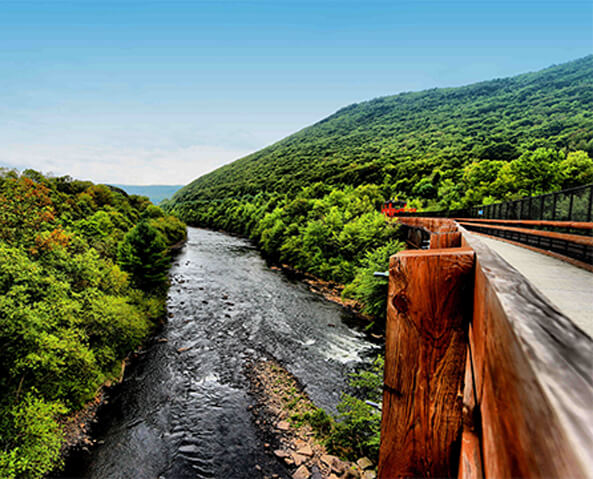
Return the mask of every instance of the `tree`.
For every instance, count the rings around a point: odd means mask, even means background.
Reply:
[[[462,178],[465,189],[464,204],[478,204],[482,202],[484,198],[492,193],[493,189],[493,185],[500,174],[501,169],[507,165],[507,162],[496,160],[483,160],[479,162],[475,161],[465,167]],[[500,191],[502,195],[506,191]]]
[[[519,158],[510,162],[510,171],[513,177],[513,184],[516,190],[522,195],[532,195],[542,193],[556,189],[557,171],[557,164],[561,159],[561,153],[557,150],[546,148],[539,148],[532,152],[526,152]]]
[[[412,194],[421,198],[427,199],[431,199],[436,197],[437,193],[437,188],[433,184],[432,180],[429,178],[422,178],[414,187],[412,190]]]
[[[559,175],[562,188],[569,188],[578,186],[593,181],[593,160],[583,151],[576,151],[568,154],[566,159],[562,160],[559,164]]]
[[[131,274],[133,283],[141,289],[147,291],[165,284],[167,276],[168,262],[165,240],[159,232],[145,221],[141,221],[131,230],[125,236],[118,250],[118,261],[122,268]]]

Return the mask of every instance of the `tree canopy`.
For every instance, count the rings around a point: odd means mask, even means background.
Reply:
[[[50,178],[30,169],[21,173],[4,169],[0,173],[0,392],[0,477],[8,479],[17,477],[42,478],[59,463],[63,438],[59,420],[62,415],[77,409],[94,395],[101,384],[119,375],[121,360],[142,342],[164,316],[166,272],[170,259],[169,247],[185,238],[185,225],[176,218],[166,215],[143,197],[130,196],[117,189],[74,180],[68,177]]]
[[[197,179],[176,193],[164,207],[189,223],[222,229],[251,237],[269,258],[346,286],[342,295],[361,301],[365,312],[381,317],[385,310],[385,284],[371,276],[373,272],[387,269],[388,257],[403,247],[396,227],[387,223],[378,211],[383,200],[394,198],[406,200],[410,206],[427,210],[453,208],[510,199],[593,182],[593,55],[538,72],[455,88],[436,89],[381,98],[346,107],[327,118],[270,146]]]
[[[276,192],[294,196],[303,187],[319,182],[338,188],[371,184],[379,185],[384,197],[398,196],[402,198],[419,200],[421,206],[433,208],[459,207],[482,202],[488,195],[501,200],[585,182],[592,176],[587,173],[573,181],[567,172],[554,176],[540,171],[553,161],[554,169],[571,167],[561,162],[571,153],[579,151],[590,160],[593,156],[593,55],[537,72],[455,88],[444,88],[399,94],[347,106],[334,114],[270,146],[218,169],[197,179],[177,192],[171,200],[174,205],[199,200],[216,200]],[[493,193],[471,189],[466,180],[466,169],[485,161],[495,170],[489,178],[490,183],[496,182]],[[537,177],[530,184],[522,183],[526,171]],[[580,155],[585,171],[591,163]]]

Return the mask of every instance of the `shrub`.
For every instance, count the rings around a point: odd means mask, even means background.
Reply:
[[[66,409],[59,402],[47,402],[35,396],[34,391],[27,394],[24,399],[9,410],[3,410],[0,422],[0,442],[3,446],[0,452],[0,477],[7,479],[20,478],[36,479],[43,477],[59,463],[62,438],[61,428],[56,420],[56,415],[65,413]]]
[[[365,256],[361,262],[361,266],[355,270],[355,276],[352,282],[346,286],[342,294],[343,297],[355,299],[363,305],[363,312],[377,318],[384,318],[386,313],[387,289],[387,282],[385,278],[378,278],[374,276],[374,272],[380,272],[388,270],[389,264],[389,258],[394,254],[403,249],[405,245],[401,241],[392,240],[385,244],[367,252]]]
[[[381,416],[380,411],[365,401],[380,402],[382,392],[384,359],[380,356],[372,364],[371,369],[351,374],[350,385],[355,391],[358,396],[342,393],[341,400],[337,407],[339,415],[332,417],[321,409],[304,414],[301,419],[307,421],[316,431],[330,452],[353,461],[365,455],[376,463],[378,459],[380,436]]]

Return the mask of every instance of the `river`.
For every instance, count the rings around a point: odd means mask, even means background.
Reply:
[[[286,469],[274,456],[265,453],[264,442],[248,407],[254,400],[248,395],[249,384],[244,374],[244,365],[247,360],[274,357],[298,378],[315,404],[329,410],[334,410],[352,368],[376,355],[379,349],[363,331],[358,320],[343,308],[310,291],[306,285],[280,271],[268,267],[258,252],[248,240],[197,228],[188,228],[188,241],[170,270],[171,284],[168,300],[168,323],[127,371],[124,380],[110,395],[108,405],[104,407],[96,433],[99,444],[88,453],[77,454],[70,461],[63,476],[107,479],[260,478],[256,465],[269,474],[288,477]]]

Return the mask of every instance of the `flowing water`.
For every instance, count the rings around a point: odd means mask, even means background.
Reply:
[[[245,361],[273,356],[298,378],[315,404],[334,411],[349,370],[376,354],[378,348],[358,326],[357,320],[343,308],[309,291],[304,284],[268,267],[250,241],[211,231],[189,228],[188,242],[172,266],[168,304],[169,320],[163,330],[128,371],[123,382],[110,397],[107,413],[103,412],[97,434],[101,445],[71,460],[63,477],[80,477],[101,479],[212,478],[263,478],[263,472],[288,477],[283,465],[273,456],[265,453],[264,442],[248,409],[252,401],[244,371]]]

